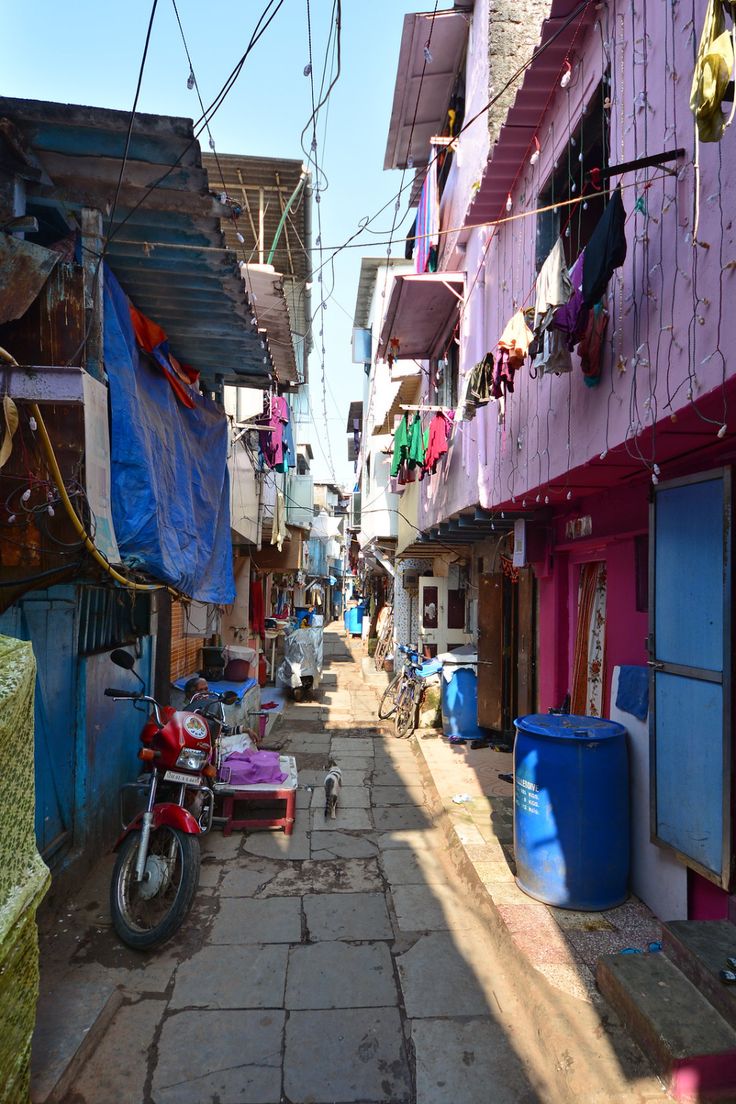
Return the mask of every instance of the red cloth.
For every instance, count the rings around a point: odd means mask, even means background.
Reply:
[[[182,364],[170,353],[167,335],[161,327],[142,313],[129,302],[129,309],[131,322],[138,345],[150,355],[163,372],[177,397],[186,407],[193,408],[195,404],[190,389],[197,381],[199,373],[190,367]]]
[[[254,633],[260,637],[265,638],[265,610],[263,588],[263,584],[261,579],[253,577],[250,582],[249,607],[249,620],[250,626]]]
[[[428,445],[424,463],[424,469],[432,474],[436,472],[437,463],[441,457],[447,453],[452,429],[454,413],[437,412],[430,424]]]

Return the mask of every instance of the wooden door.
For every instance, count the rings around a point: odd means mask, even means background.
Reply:
[[[499,574],[480,576],[478,620],[478,722],[480,726],[499,731],[503,730],[503,576]]]

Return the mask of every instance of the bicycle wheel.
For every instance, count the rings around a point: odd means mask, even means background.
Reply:
[[[402,690],[399,695],[396,706],[396,713],[394,719],[395,736],[400,739],[411,735],[415,727],[416,715],[416,704],[414,692],[414,683],[409,681]]]
[[[391,717],[396,710],[398,694],[403,672],[399,671],[394,676],[389,683],[384,692],[378,707],[378,715],[379,719],[387,719]]]

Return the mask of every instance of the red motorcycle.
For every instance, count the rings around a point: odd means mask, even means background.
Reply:
[[[196,713],[163,706],[142,691],[108,688],[103,692],[117,701],[126,699],[153,707],[140,733],[141,747],[138,754],[146,772],[137,782],[123,788],[120,801],[132,788],[145,798],[145,807],[127,825],[123,816],[124,831],[114,847],[117,852],[110,893],[110,905],[114,927],[121,940],[133,949],[148,949],[164,943],[181,926],[191,906],[198,885],[200,862],[199,836],[211,830],[214,808],[214,779],[213,748],[224,721],[223,704],[232,704],[238,697],[233,693],[207,695],[207,703],[216,703],[221,717],[209,716],[206,707],[198,705]],[[114,664],[133,673],[145,690],[145,684],[134,669],[134,657],[118,648],[109,656]]]

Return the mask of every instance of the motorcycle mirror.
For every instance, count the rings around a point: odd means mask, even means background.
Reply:
[[[238,694],[234,691],[227,691],[222,694],[222,699],[223,703],[227,705],[231,705],[235,704],[238,700]]]
[[[135,663],[135,658],[123,649],[114,649],[110,655],[110,660],[116,665],[127,670],[133,670]]]

